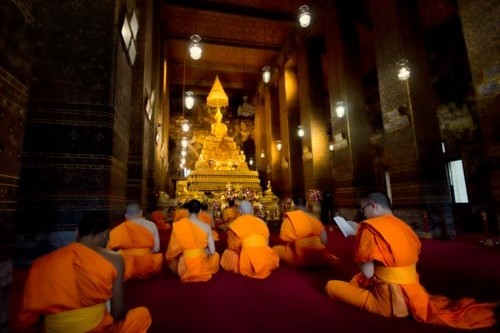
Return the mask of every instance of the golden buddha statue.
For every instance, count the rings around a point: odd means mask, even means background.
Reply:
[[[227,135],[228,129],[226,125],[222,121],[223,116],[220,108],[228,105],[228,98],[223,89],[218,76],[215,80],[210,93],[207,98],[207,105],[212,108],[216,109],[214,116],[214,121],[211,125],[210,134],[205,137],[202,148],[198,160],[195,164],[195,169],[188,178],[189,188],[191,190],[195,189],[202,191],[224,191],[224,185],[229,182],[234,183],[243,188],[247,188],[261,192],[259,177],[257,171],[249,170],[244,153],[240,151],[239,147],[236,143],[233,138]]]
[[[223,123],[222,122],[222,114],[219,107],[216,112],[216,113],[214,117],[216,122],[211,125],[211,134],[220,139],[227,135],[227,126]]]

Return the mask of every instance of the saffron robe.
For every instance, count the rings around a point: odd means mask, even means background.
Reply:
[[[159,272],[162,265],[163,258],[161,253],[152,253],[152,249],[154,244],[154,237],[150,230],[132,221],[125,221],[111,230],[107,248],[113,250],[118,250],[123,256],[125,263],[125,268],[124,279],[127,280],[135,278],[144,279],[149,277]]]
[[[111,298],[113,283],[117,275],[117,271],[113,264],[98,253],[84,245],[77,243],[72,243],[34,261],[24,288],[24,296],[21,310],[18,317],[20,328],[25,329],[33,326],[41,316],[62,313],[66,311],[90,307],[105,302]],[[114,321],[113,317],[105,310],[101,321],[93,328],[89,332],[137,333],[146,332],[151,323],[151,317],[146,307],[139,307],[130,310],[123,321]]]
[[[279,235],[281,240],[287,242],[287,244],[274,246],[273,249],[279,256],[281,260],[289,264],[303,267],[310,266],[322,266],[335,264],[339,259],[329,251],[321,241],[321,235],[325,230],[324,225],[315,217],[300,210],[293,211],[285,213]]]
[[[375,277],[369,280],[361,273],[354,276],[350,283],[342,281],[331,280],[327,283],[326,290],[331,298],[340,300],[364,310],[388,317],[403,317],[411,314],[417,321],[421,322],[460,328],[472,329],[493,326],[495,323],[494,310],[496,303],[476,303],[472,298],[464,298],[457,301],[453,301],[443,296],[437,296],[429,295],[419,281],[415,266],[418,260],[421,244],[417,236],[405,222],[390,214],[366,220],[359,224],[359,228],[355,239],[354,258],[355,262],[360,263],[375,261]]]
[[[223,210],[222,217],[222,222],[218,224],[217,228],[226,231],[231,222],[241,215],[237,207],[231,206],[233,207],[227,207]]]
[[[221,266],[226,270],[249,277],[263,279],[268,277],[274,269],[279,266],[279,256],[269,246],[269,230],[266,224],[262,220],[255,216],[248,214],[244,214],[239,217],[230,224],[227,235],[228,248],[224,252],[221,259]]]
[[[238,208],[233,206],[234,207],[227,207],[223,212],[223,219],[224,223],[229,223],[236,219],[236,218],[240,216],[240,212],[239,212]]]
[[[187,217],[174,223],[172,228],[172,232],[165,256],[166,261],[170,262],[174,260],[179,260],[177,268],[177,273],[180,277],[182,282],[190,282],[207,281],[219,270],[219,254],[215,253],[210,255],[207,254],[208,238],[207,232],[191,222]]]
[[[178,208],[174,211],[174,215],[173,222],[174,222],[178,221],[184,218],[188,218],[190,213],[189,213],[188,209],[184,208]]]
[[[166,231],[170,229],[172,229],[171,228],[170,224],[168,224],[164,213],[163,210],[159,209],[154,211],[151,214],[151,219],[156,225],[159,231]]]
[[[212,227],[213,227],[212,222],[212,218],[210,214],[208,212],[204,211],[200,211],[198,214],[198,218],[203,222]],[[214,241],[218,241],[219,239],[219,235],[217,231],[216,230],[212,230],[212,234]]]

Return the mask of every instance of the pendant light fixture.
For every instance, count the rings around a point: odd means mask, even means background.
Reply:
[[[297,128],[297,132],[298,136],[302,138],[303,136],[304,138],[305,133],[304,129],[302,125],[299,125]]]
[[[264,83],[269,83],[271,78],[271,70],[270,66],[266,65],[262,67],[262,78]]]
[[[298,16],[299,24],[301,27],[305,28],[309,26],[311,21],[311,14],[309,8],[309,6],[305,5],[303,5],[299,7],[299,12]]]
[[[194,95],[192,91],[186,91],[185,94],[184,99],[185,107],[189,110],[191,110],[194,106]]]
[[[190,38],[191,42],[189,48],[190,56],[193,60],[197,60],[201,58],[202,54],[202,49],[200,44],[201,38],[199,35],[195,34],[193,36],[192,34]]]

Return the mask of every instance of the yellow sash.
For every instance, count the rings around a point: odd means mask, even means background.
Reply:
[[[191,249],[187,249],[183,251],[183,254],[184,258],[193,258],[198,257],[205,256],[206,253],[205,253],[204,249],[198,248],[195,248]]]
[[[99,324],[102,320],[106,311],[105,303],[101,303],[96,305],[88,307],[65,311],[54,314],[45,315],[44,327],[46,333],[81,333],[88,332]]]
[[[138,256],[148,254],[152,254],[151,249],[147,248],[133,248],[131,249],[120,249],[118,252],[122,254],[129,255],[136,255]]]
[[[267,246],[267,242],[265,237],[257,234],[258,235],[251,235],[243,238],[242,241],[242,248],[253,247],[265,247]]]
[[[375,276],[379,279],[385,282],[395,284],[413,284],[418,283],[418,279],[416,271],[416,265],[414,265],[399,267],[393,267],[375,266]]]
[[[301,247],[315,245],[322,245],[320,238],[317,236],[313,236],[309,237],[295,241],[295,245],[298,247]]]

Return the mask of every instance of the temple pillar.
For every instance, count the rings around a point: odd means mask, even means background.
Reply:
[[[296,67],[288,65],[294,61],[289,62],[278,79],[279,98],[280,130],[283,146],[281,153],[281,165],[283,173],[283,195],[289,197],[298,194],[304,194],[303,170],[302,155],[302,146],[301,141],[297,134],[297,127],[300,123],[300,112],[297,87],[298,88]]]
[[[78,0],[71,0],[55,10],[50,1],[38,1],[35,19],[37,25],[33,54],[32,78],[30,87],[22,170],[19,193],[20,197],[16,225],[19,261],[28,263],[34,258],[74,240],[76,224],[87,210],[99,210],[108,212],[112,220],[122,220],[126,201],[128,159],[130,142],[136,138],[130,139],[129,132],[131,128],[131,115],[134,109],[145,117],[143,93],[135,102],[131,87],[138,81],[144,80],[143,73],[136,78],[135,67],[139,61],[146,61],[144,53],[131,65],[132,53],[123,40],[120,32],[125,19],[130,20],[133,8],[127,8],[124,2],[102,1],[82,6]],[[148,16],[143,8],[137,37],[145,33],[145,20]],[[135,49],[139,54],[145,52],[143,47]],[[141,103],[140,108],[135,103]]]
[[[483,170],[473,180],[474,191],[470,191],[470,202],[487,208],[490,227],[496,229],[489,232],[497,232],[500,219],[500,168],[500,123],[500,90],[497,83],[500,72],[500,47],[498,40],[500,33],[500,28],[498,24],[498,18],[500,14],[500,8],[497,1],[491,0],[458,0],[459,10],[472,78],[479,117],[479,124],[483,138],[483,145],[477,165],[478,170]]]
[[[278,90],[276,85],[273,84],[268,86],[266,93],[266,103],[269,103],[270,121],[271,126],[270,133],[272,133],[270,150],[271,154],[271,170],[272,174],[271,178],[272,180],[273,192],[279,197],[283,198],[283,189],[284,185],[283,176],[282,159],[283,147],[279,151],[277,145],[278,141],[282,143],[281,127],[280,118],[279,105]]]
[[[323,66],[324,44],[322,38],[310,38],[298,46],[297,58],[298,80],[298,90],[300,109],[300,125],[303,126],[305,134],[300,140],[301,144],[303,169],[304,189],[307,191],[311,189],[317,189],[324,193],[326,191],[331,189],[331,178],[328,147],[329,139],[328,133],[329,129],[329,121],[330,115],[328,101],[323,76]]]
[[[441,146],[441,141],[436,110],[436,100],[432,89],[428,65],[428,61],[418,16],[417,1],[382,0],[376,3],[369,2],[370,14],[373,23],[378,82],[379,86],[380,104],[383,118],[385,159],[387,184],[387,188],[398,214],[408,223],[417,228],[422,225],[423,210],[430,212],[432,218],[444,221],[449,236],[454,238],[454,229],[450,195]],[[401,81],[397,77],[397,62],[405,57],[408,61],[411,71],[410,79]]]
[[[328,88],[331,116],[331,137],[334,144],[334,149],[332,159],[332,170],[334,181],[334,200],[341,209],[349,208],[350,212],[345,214],[352,215],[357,207],[360,193],[376,184],[374,157],[371,152],[370,142],[376,133],[370,129],[368,118],[365,108],[363,85],[363,76],[361,64],[360,49],[356,27],[347,5],[338,4],[327,7],[328,12],[327,19],[324,23],[326,50],[325,58],[327,66],[326,70],[328,74]],[[344,113],[336,113],[337,106],[344,106]]]
[[[22,150],[24,138],[32,60],[31,53],[31,48],[34,42],[33,38],[36,23],[33,17],[33,4],[21,2],[22,6],[18,5],[13,1],[2,1],[0,5],[0,21],[3,27],[4,33],[0,34],[0,167],[0,306],[2,310],[0,316],[0,332],[4,333],[8,332],[9,306],[9,299],[13,296],[18,296],[11,293],[13,264],[15,253],[15,216],[19,201],[19,191],[22,166]]]
[[[255,117],[256,145],[256,156],[259,173],[261,180],[261,185],[265,190],[265,185],[267,181],[273,179],[273,149],[272,145],[273,139],[273,115],[271,109],[271,100],[270,91],[268,86],[262,85],[260,88],[258,96],[258,105]]]
[[[138,50],[136,60],[132,69],[132,82],[131,91],[132,111],[129,126],[129,144],[127,190],[127,201],[133,200],[140,203],[144,211],[150,211],[156,207],[153,182],[155,135],[157,128],[154,115],[157,104],[154,90],[151,84],[153,76],[158,72],[153,72],[154,65],[153,58],[153,37],[152,24],[144,24],[141,28],[146,31],[138,35],[136,46]],[[147,6],[151,6],[151,2],[138,2],[135,11],[142,13],[141,19],[147,22],[147,15],[153,13]],[[132,16],[132,9],[129,9],[128,15]],[[149,103],[149,111],[147,108]]]
[[[262,102],[264,98],[259,94],[256,99],[256,110],[254,118],[254,124],[255,128],[254,132],[255,146],[255,152],[254,161],[257,170],[259,174],[261,185],[266,182],[266,164],[267,160],[265,154],[267,144],[267,140],[266,129],[267,126],[265,121],[266,117],[264,106]],[[264,153],[264,157],[261,156],[262,151]]]

